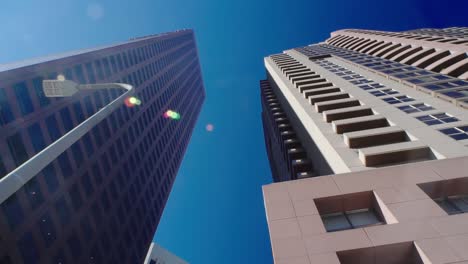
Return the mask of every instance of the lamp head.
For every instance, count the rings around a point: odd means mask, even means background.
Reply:
[[[68,97],[74,95],[78,90],[78,84],[72,81],[68,80],[43,80],[43,90],[46,97]]]

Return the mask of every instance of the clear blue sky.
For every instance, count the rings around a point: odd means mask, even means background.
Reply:
[[[261,185],[269,183],[271,179],[263,142],[258,81],[264,77],[263,57],[290,48],[324,40],[331,31],[343,28],[359,28],[385,30],[402,30],[425,27],[468,26],[467,1],[395,0],[391,1],[365,0],[338,1],[334,0],[315,1],[283,0],[247,1],[197,0],[43,0],[2,0],[0,12],[0,63],[121,41],[132,37],[186,28],[195,29],[203,71],[207,97],[200,117],[155,238],[160,244],[194,264],[227,263],[272,263],[271,252],[262,199]],[[214,131],[210,133],[204,129],[208,123],[214,124]]]

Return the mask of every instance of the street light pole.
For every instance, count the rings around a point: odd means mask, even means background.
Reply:
[[[47,165],[53,161],[82,137],[109,115],[122,104],[123,104],[128,97],[134,93],[134,87],[128,84],[118,83],[90,84],[81,85],[69,80],[59,79],[57,80],[43,80],[43,86],[44,94],[48,97],[67,97],[71,96],[80,90],[95,89],[124,89],[127,91],[104,107],[47,147],[38,153],[1,179],[0,180],[0,204],[2,203],[23,186],[27,182],[44,169]]]

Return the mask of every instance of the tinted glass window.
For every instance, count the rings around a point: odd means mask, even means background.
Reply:
[[[88,217],[86,216],[85,215],[81,221],[81,226],[82,232],[84,235],[86,240],[91,240],[93,236],[94,232],[93,228]]]
[[[26,115],[34,111],[33,104],[26,85],[24,82],[20,82],[22,83],[15,84],[13,88],[15,92],[17,103],[18,104],[23,115]]]
[[[105,119],[101,121],[101,125],[104,137],[105,137],[105,141],[106,140],[110,139],[111,135],[110,129],[108,124],[107,119]]]
[[[85,106],[88,117],[93,115],[94,113],[94,108],[92,103],[91,98],[90,96],[86,96],[84,99]]]
[[[64,264],[69,262],[66,261],[66,257],[64,252],[63,249],[59,249],[58,253],[55,255],[54,259],[54,263],[60,263]]]
[[[90,83],[96,83],[96,79],[93,68],[91,63],[86,63],[86,65],[85,66],[88,77]]]
[[[73,257],[75,258],[79,258],[81,255],[81,243],[78,237],[75,233],[71,233],[73,234],[67,239],[67,243],[70,251]]]
[[[45,213],[40,219],[38,222],[38,226],[46,247],[48,247],[55,241],[56,237],[56,232],[54,224],[52,219],[49,214],[50,213]]]
[[[101,157],[101,163],[105,172],[110,172],[111,169],[109,161],[107,156],[106,153],[103,153]]]
[[[63,124],[64,127],[66,132],[67,132],[73,129],[74,125],[73,126],[73,121],[71,117],[70,110],[67,108],[69,107],[66,107],[60,110],[60,114]]]
[[[69,193],[71,200],[72,205],[75,210],[79,210],[81,207],[83,202],[79,186],[77,185],[79,184],[75,184],[69,189]]]
[[[94,96],[95,104],[98,109],[102,108],[103,104],[100,93],[98,92],[100,91],[96,91],[95,93],[94,91]]]
[[[96,201],[91,208],[92,215],[97,226],[99,226],[99,224],[102,218],[102,213],[98,203]]]
[[[67,80],[73,80],[73,76],[72,71],[70,68],[68,68],[64,70],[64,75]]]
[[[83,136],[83,142],[82,140],[87,156],[90,157],[94,152],[94,148],[92,143],[91,138],[89,133],[88,133]]]
[[[2,210],[9,225],[12,230],[13,230],[22,223],[24,219],[24,215],[23,210],[15,193],[6,200],[1,204]]]
[[[39,152],[46,147],[43,135],[41,128],[39,124],[36,123],[32,125],[28,128],[29,139],[30,137],[34,150],[37,152]]]
[[[80,123],[84,121],[85,119],[85,118],[81,104],[78,100],[77,102],[73,103],[73,108],[76,120]]]
[[[42,83],[43,79],[42,77],[37,77],[39,78],[34,78],[32,82],[33,82],[33,86],[37,97],[39,102],[40,106],[45,106],[51,103],[49,98],[45,96]]]
[[[88,172],[84,173],[86,174],[83,174],[81,181],[84,189],[87,196],[91,196],[94,192],[94,189],[93,184],[90,177]]]
[[[81,148],[80,143],[80,141],[74,143],[71,147],[72,152],[75,163],[77,167],[80,167],[83,162],[84,158]]]
[[[35,263],[39,263],[39,253],[34,240],[33,236],[31,232],[26,232],[17,243],[19,251],[20,251],[24,263],[29,263],[33,264]]]
[[[97,127],[94,127],[91,131],[93,135],[95,142],[97,146],[98,147],[102,146],[102,142],[103,143],[99,128],[99,126],[95,126]]]
[[[123,70],[123,65],[122,61],[121,56],[119,53],[117,56],[117,62],[119,70],[119,71]]]
[[[115,73],[118,71],[117,68],[117,66],[114,56],[112,56],[110,57],[110,61],[112,68],[112,72]]]
[[[92,169],[95,181],[98,185],[102,183],[103,179],[102,180],[102,175],[98,164],[96,162],[94,165],[93,163]]]
[[[106,77],[110,77],[111,73],[110,65],[108,59],[106,58],[104,58],[103,61],[104,70],[105,74]]]
[[[103,69],[100,61],[98,60],[94,62],[94,66],[95,66],[98,78],[102,80],[103,79],[104,79]]]
[[[64,197],[62,197],[55,203],[55,207],[57,215],[62,225],[66,226],[69,222],[71,217],[71,215],[70,209]]]
[[[11,111],[9,101],[6,95],[5,90],[0,88],[0,125],[8,123],[14,120],[14,117]]]
[[[58,179],[57,178],[55,169],[53,165],[51,164],[47,165],[42,171],[44,178],[46,184],[50,193],[52,193],[56,191],[58,187],[59,183]]]
[[[111,205],[107,192],[104,190],[101,195],[101,202],[103,207],[105,211],[108,211],[111,207]]]
[[[47,117],[45,121],[51,140],[54,141],[61,137],[61,133],[58,127],[58,124],[54,114],[50,115],[52,116]]]
[[[64,178],[67,178],[71,176],[73,172],[67,152],[63,152],[58,158],[58,163],[62,171],[62,174]]]
[[[74,68],[75,75],[77,79],[78,83],[84,84],[85,82],[86,84],[86,81],[84,77],[82,66],[83,65],[76,65]]]
[[[2,160],[2,158],[0,155],[0,179],[4,177],[6,175],[7,171]]]
[[[24,187],[25,193],[30,203],[32,209],[35,209],[39,206],[44,202],[44,198],[39,184],[36,178],[33,178],[27,182]]]
[[[21,134],[17,133],[7,138],[7,143],[11,153],[16,165],[18,166],[20,165],[28,159],[28,155],[25,148],[21,135]]]

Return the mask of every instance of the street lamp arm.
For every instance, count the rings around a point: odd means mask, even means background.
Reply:
[[[131,85],[122,83],[103,83],[101,84],[80,84],[77,86],[78,90],[93,89],[124,89],[128,91],[130,91],[134,88]]]
[[[128,97],[133,94],[135,89],[132,85],[120,83],[79,85],[70,81],[62,81],[65,83],[55,80],[47,80],[43,82],[45,94],[50,97],[59,97],[61,93],[64,96],[71,96],[77,91],[83,89],[112,89],[117,88],[126,90],[127,91],[101,109],[57,140],[12,171],[0,180],[0,204],[2,203],[18,190],[26,183],[38,174],[48,165],[80,139],[95,126],[108,116],[116,109],[121,106]],[[54,90],[49,92],[47,89]]]

